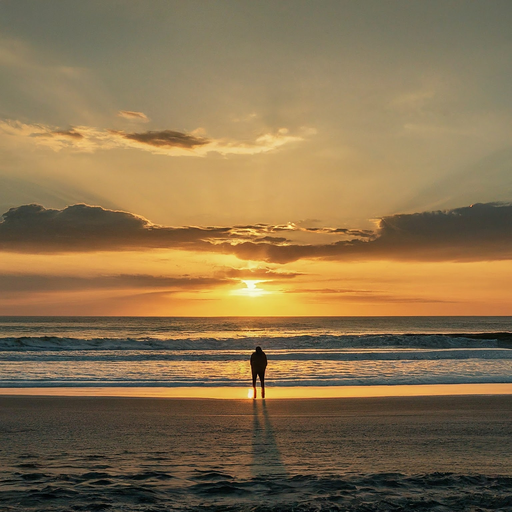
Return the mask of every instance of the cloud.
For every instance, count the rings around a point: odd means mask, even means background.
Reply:
[[[81,276],[27,273],[0,273],[0,287],[4,299],[36,294],[69,293],[97,291],[108,292],[129,291],[131,297],[141,297],[151,295],[173,294],[181,292],[205,291],[220,287],[232,286],[244,280],[253,280],[276,283],[302,275],[298,273],[278,271],[263,267],[254,269],[242,268],[238,269],[234,268],[224,270],[211,277],[203,276],[194,277],[188,276],[169,276],[141,274],[124,274]],[[352,289],[324,288],[294,288],[278,290],[280,293],[305,295],[315,297],[314,302],[322,302],[391,303],[449,303],[453,301],[417,297],[402,297],[392,296],[376,291]]]
[[[202,240],[229,239],[229,228],[199,228],[193,227],[175,228],[156,225],[144,218],[130,213],[81,204],[72,205],[61,210],[47,209],[39,205],[32,204],[12,208],[4,214],[0,223],[0,249],[24,252],[83,252],[113,250],[131,250],[176,247],[201,247]]]
[[[178,248],[216,252],[236,251],[234,247],[238,244],[252,243],[261,248],[274,247],[293,243],[290,237],[272,236],[277,233],[292,235],[297,232],[301,233],[303,229],[292,223],[285,225],[273,225],[261,224],[224,227],[171,227],[157,225],[142,217],[131,213],[83,204],[76,204],[60,210],[48,209],[36,204],[30,204],[12,208],[3,214],[0,224],[0,250],[24,252],[81,252],[115,250],[142,250],[160,248]]]
[[[266,133],[259,136],[252,142],[244,142],[235,140],[210,138],[197,135],[203,131],[199,128],[190,133],[166,129],[155,131],[136,132],[130,133],[120,130],[101,129],[89,126],[77,126],[64,129],[42,124],[27,124],[12,120],[0,120],[0,131],[10,136],[44,146],[55,151],[70,150],[93,153],[100,150],[123,149],[135,149],[170,156],[190,156],[203,157],[211,153],[216,153],[222,155],[252,155],[269,152],[291,143],[303,141],[304,137],[300,135],[290,135],[287,129],[281,129],[274,133]],[[304,136],[311,135],[311,130],[304,130]]]
[[[188,275],[182,276],[169,276],[142,274],[123,274],[80,276],[28,273],[0,273],[0,288],[4,294],[63,292],[71,292],[93,290],[154,290],[163,292],[203,290],[221,286],[227,286],[237,284],[242,280],[251,279],[278,282],[282,280],[288,280],[302,274],[291,272],[285,272],[263,267],[261,268],[227,268],[217,272],[212,276],[206,276],[192,277]]]
[[[198,137],[185,133],[169,130],[164,130],[162,131],[149,131],[141,133],[125,133],[121,131],[112,131],[111,133],[118,135],[126,139],[156,147],[161,147],[172,148],[176,147],[190,149],[210,143],[209,139]]]
[[[280,264],[311,258],[347,261],[384,260],[407,261],[476,261],[512,259],[512,204],[486,203],[450,210],[386,216],[381,218],[375,231],[328,228],[309,230],[292,223],[281,225],[260,224],[225,227],[199,227],[195,226],[175,227],[157,225],[142,217],[131,213],[82,204],[71,205],[61,210],[49,209],[33,204],[12,208],[4,214],[0,223],[0,251],[40,253],[140,250],[147,250],[159,248],[214,252],[234,255],[241,259]],[[328,233],[342,238],[332,243],[296,243],[292,239],[295,234],[302,234],[305,229],[312,238]],[[256,270],[244,269],[244,275],[262,277],[276,271],[261,269]],[[242,273],[234,268],[232,277]],[[273,232],[287,235],[279,237],[272,236]]]
[[[297,294],[318,294],[339,295],[350,294],[358,296],[365,296],[369,294],[373,294],[374,292],[367,290],[354,289],[340,288],[295,288],[293,289],[285,290],[284,293]]]
[[[129,111],[121,110],[118,112],[118,116],[129,120],[143,122],[149,122],[149,119],[144,113],[135,111]]]
[[[313,245],[284,244],[280,246],[247,242],[235,246],[232,252],[241,258],[278,263],[286,263],[306,258],[318,258],[349,261],[354,260],[441,261],[478,261],[512,259],[512,204],[488,203],[468,206],[451,210],[394,215],[381,218],[378,224],[378,228],[370,238],[365,231],[366,240],[361,238],[329,244]]]
[[[68,137],[72,139],[76,139],[80,140],[84,138],[84,135],[83,135],[74,129],[70,128],[72,129],[64,130],[57,130],[48,135],[51,136],[57,136]]]
[[[4,294],[9,293],[60,292],[80,291],[96,289],[110,290],[133,289],[165,289],[166,291],[197,290],[231,284],[233,280],[223,277],[200,277],[180,276],[176,277],[147,275],[143,274],[132,274],[109,275],[82,277],[44,274],[0,274],[0,288]]]
[[[374,236],[374,232],[369,230],[364,230],[344,228],[322,227],[310,227],[301,223],[288,222],[287,224],[278,224],[274,225],[262,224],[247,225],[235,226],[233,229],[240,234],[245,233],[254,234],[258,233],[261,235],[279,233],[285,233],[289,236],[293,236],[293,233],[311,233],[315,235],[323,234],[328,235],[334,235],[346,237],[354,237],[369,238]]]
[[[313,227],[305,227],[300,229],[305,232],[323,234],[344,235],[352,237],[370,238],[374,236],[374,232],[369,230],[364,230],[343,228],[339,228],[323,227],[319,228]]]
[[[390,295],[379,292],[367,290],[347,289],[319,288],[310,289],[308,288],[295,288],[297,289],[285,290],[284,293],[293,294],[303,294],[316,296],[315,302],[344,302],[367,303],[452,303],[455,301],[422,297],[402,296]]]
[[[226,269],[219,274],[232,279],[247,280],[257,280],[274,281],[289,280],[301,275],[301,273],[293,272],[288,272],[276,270],[266,267],[261,267],[257,268],[232,268]]]

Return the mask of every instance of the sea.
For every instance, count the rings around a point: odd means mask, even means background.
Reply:
[[[213,318],[169,317],[0,317],[0,387],[216,387],[247,387],[250,378],[249,357],[256,346],[261,346],[269,360],[266,378],[267,387],[350,386],[498,383],[512,383],[512,317],[217,317]]]

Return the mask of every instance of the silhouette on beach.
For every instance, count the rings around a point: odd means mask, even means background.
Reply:
[[[252,374],[253,394],[253,398],[257,397],[256,383],[257,377],[259,377],[261,386],[261,394],[262,398],[265,398],[265,389],[264,382],[265,372],[267,365],[267,358],[266,354],[262,351],[261,347],[257,346],[255,350],[252,354],[250,360]]]

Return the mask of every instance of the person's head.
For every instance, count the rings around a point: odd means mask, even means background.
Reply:
[[[255,352],[259,354],[262,353],[262,348],[259,346],[257,346],[255,350],[257,351]]]

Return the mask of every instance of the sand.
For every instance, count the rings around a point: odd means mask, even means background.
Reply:
[[[512,396],[460,396],[266,400],[231,400],[140,398],[0,396],[0,489],[0,511],[21,510],[323,510],[471,510],[512,510]]]
[[[267,400],[280,399],[342,398],[353,397],[390,397],[425,396],[482,395],[512,395],[512,383],[481,383],[479,384],[457,384],[350,386],[267,387]],[[234,399],[244,399],[252,397],[252,388],[248,387],[158,387],[116,387],[112,386],[104,387],[70,387],[57,386],[36,388],[30,387],[0,388],[0,395],[55,396],[77,396],[92,397],[96,396],[123,397],[197,398]],[[260,390],[258,385],[258,397],[260,397]]]

